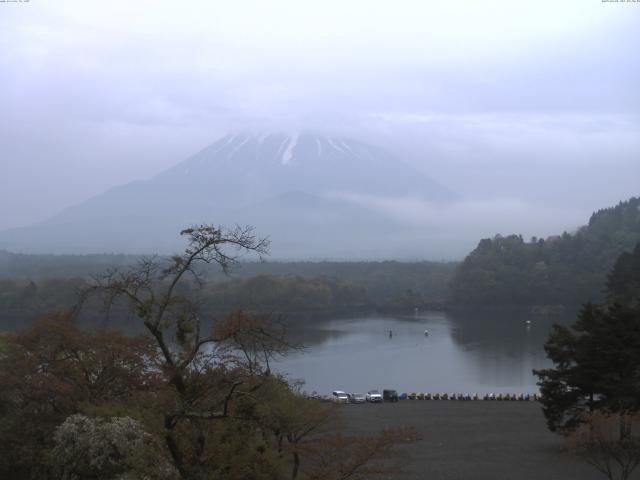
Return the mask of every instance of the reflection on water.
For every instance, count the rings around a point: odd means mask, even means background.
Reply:
[[[364,392],[373,388],[393,388],[406,392],[522,392],[536,391],[536,379],[531,372],[533,368],[543,368],[550,365],[543,350],[543,345],[554,322],[565,322],[560,318],[533,318],[521,313],[502,314],[492,313],[457,313],[430,312],[413,316],[375,317],[326,321],[297,333],[308,347],[303,353],[297,353],[279,361],[277,369],[293,379],[303,378],[306,382],[305,390],[326,393],[336,389]]]

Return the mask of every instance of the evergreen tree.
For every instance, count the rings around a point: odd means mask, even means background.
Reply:
[[[640,241],[632,253],[623,253],[617,260],[609,277],[607,282],[608,298],[609,303],[617,303],[633,307],[640,307]]]
[[[637,301],[640,295],[640,289],[637,280],[640,270],[632,268],[640,262],[640,246],[637,246],[632,254],[623,254],[618,260],[609,280],[608,297],[611,302],[601,305],[586,304],[579,314],[576,322],[570,327],[556,325],[545,345],[545,349],[555,368],[533,371],[539,377],[545,416],[550,430],[565,433],[572,431],[585,420],[587,412],[598,411],[607,414],[629,415],[640,411],[640,307]],[[632,299],[623,303],[617,301]]]
[[[632,198],[611,208],[600,210],[592,215],[587,226],[581,227],[575,232],[549,237],[545,240],[532,238],[530,242],[525,242],[521,235],[496,236],[491,239],[483,239],[458,267],[450,283],[450,296],[455,304],[480,305],[513,304],[526,305],[577,305],[588,300],[598,302],[603,300],[602,293],[606,284],[606,275],[623,252],[630,252],[640,239],[640,198]],[[619,260],[621,283],[635,289],[640,282],[636,281],[635,287],[626,279],[635,272],[640,271],[640,261],[631,264],[626,256]]]

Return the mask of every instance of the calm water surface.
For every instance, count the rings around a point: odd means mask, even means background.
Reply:
[[[567,323],[559,318],[535,318],[521,314],[454,314],[439,312],[429,312],[410,316],[374,316],[363,318],[329,320],[297,333],[307,346],[304,352],[291,355],[278,362],[277,369],[292,379],[305,379],[305,390],[326,393],[339,389],[351,392],[364,392],[373,388],[393,388],[403,392],[472,392],[484,393],[512,392],[516,393],[537,391],[536,380],[531,371],[535,368],[543,368],[550,365],[542,346],[554,322]],[[429,336],[424,335],[424,330],[429,330]]]

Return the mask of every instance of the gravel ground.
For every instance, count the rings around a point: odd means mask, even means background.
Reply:
[[[569,455],[563,448],[564,442],[562,438],[549,432],[546,427],[540,404],[532,402],[463,401],[436,401],[406,400],[396,403],[346,405],[342,407],[344,422],[350,432],[360,434],[370,434],[386,427],[413,426],[419,431],[422,439],[403,448],[406,458],[402,457],[405,473],[389,478],[449,480],[575,480],[601,480],[606,478],[592,467]],[[634,478],[640,478],[637,471]]]

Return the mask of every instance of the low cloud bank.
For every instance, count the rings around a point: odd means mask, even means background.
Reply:
[[[390,217],[409,224],[417,230],[433,234],[460,235],[477,240],[497,234],[522,234],[526,239],[532,236],[545,237],[566,231],[570,232],[587,223],[592,212],[586,209],[529,203],[518,199],[508,198],[489,200],[466,200],[443,205],[430,203],[414,197],[404,197],[388,198],[353,194],[341,194],[337,193],[333,196],[385,214]]]

